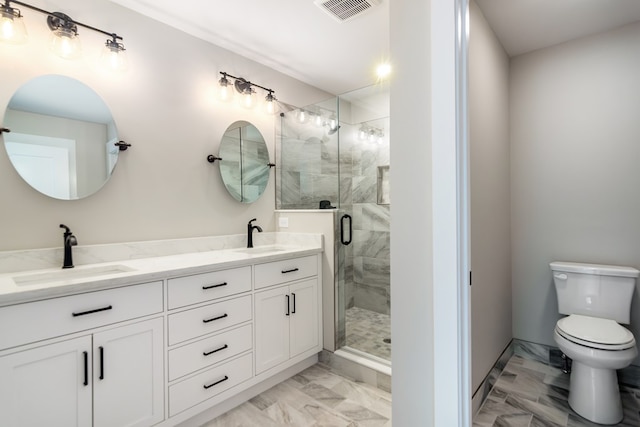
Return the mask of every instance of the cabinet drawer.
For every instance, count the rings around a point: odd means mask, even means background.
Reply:
[[[251,266],[239,268],[213,272],[178,278],[168,280],[168,308],[172,309],[188,305],[215,299],[251,290]]]
[[[163,310],[163,294],[161,281],[146,284],[130,286],[27,303],[0,308],[0,341],[0,349],[12,347],[24,344],[93,328],[160,312]]]
[[[262,288],[273,285],[292,281],[307,277],[313,276],[318,274],[318,260],[317,256],[313,255],[305,257],[256,265],[255,268],[255,285],[256,289]]]
[[[169,351],[169,381],[172,381],[187,374],[212,365],[248,350],[252,349],[252,328],[250,324],[243,327],[230,331]]]
[[[171,345],[193,338],[220,330],[252,319],[252,312],[251,295],[242,297],[201,307],[170,315],[168,318],[168,329],[169,345]]]
[[[173,416],[197,404],[221,393],[249,379],[253,376],[252,365],[252,355],[248,354],[237,359],[206,371],[193,377],[169,387],[169,416]]]

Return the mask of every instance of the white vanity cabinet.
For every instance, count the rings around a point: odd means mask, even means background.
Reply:
[[[24,341],[35,336],[48,339],[11,348],[0,353],[0,425],[20,427],[35,426],[150,426],[164,420],[163,339],[163,318],[155,318],[121,326],[103,327],[115,320],[122,321],[162,312],[162,282],[156,282],[5,307],[0,308],[0,319],[13,330],[12,340],[7,333],[0,342],[0,351],[22,335]],[[64,335],[86,329],[86,325],[91,325],[93,330],[77,333],[70,339],[64,341]],[[33,326],[40,322],[44,330],[53,335],[44,336]],[[130,297],[143,298],[135,304]],[[16,323],[22,319],[26,324]]]
[[[255,340],[256,374],[260,374],[310,350],[315,351],[320,345],[320,331],[317,257],[306,257],[265,264],[256,266],[256,284],[261,283],[271,288],[255,293],[255,314],[256,336]],[[293,278],[294,282],[287,282],[288,278]],[[259,277],[262,271],[266,277]]]
[[[248,399],[263,390],[266,384],[284,380],[317,362],[317,353],[321,351],[321,246],[308,250],[294,250],[289,254],[261,252],[248,256],[243,252],[229,251],[230,262],[224,254],[215,254],[210,265],[200,263],[176,267],[158,268],[162,260],[147,261],[153,270],[144,272],[144,262],[132,265],[133,274],[104,284],[86,281],[87,288],[71,287],[66,295],[54,283],[49,290],[29,300],[17,291],[14,302],[0,301],[0,377],[0,427],[170,427],[203,421],[219,415],[234,402]],[[198,261],[203,254],[194,254]]]

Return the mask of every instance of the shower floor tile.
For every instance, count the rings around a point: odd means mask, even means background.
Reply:
[[[390,361],[391,359],[391,344],[390,340],[391,336],[390,319],[389,315],[377,313],[372,311],[356,307],[346,309],[346,342],[347,346],[381,358]],[[385,343],[385,338],[389,341]]]

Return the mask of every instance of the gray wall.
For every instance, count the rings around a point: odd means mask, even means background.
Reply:
[[[475,2],[470,4],[469,81],[468,109],[469,114],[470,176],[470,233],[471,267],[473,274],[473,285],[471,290],[472,334],[472,386],[474,392],[481,383],[512,338],[510,226],[509,69],[509,59]]]
[[[606,33],[577,40],[517,57],[511,60],[511,146],[513,294],[513,334],[515,338],[554,346],[553,329],[558,318],[556,297],[548,264],[555,260],[613,264],[640,267],[640,197],[637,192],[640,181],[640,51],[640,22]],[[632,332],[640,337],[640,298],[636,290],[632,308]]]
[[[81,245],[102,243],[244,233],[248,219],[255,217],[266,231],[274,230],[275,187],[273,169],[268,187],[258,202],[250,205],[238,203],[228,195],[221,181],[218,166],[206,163],[206,155],[218,152],[219,143],[227,126],[237,120],[252,121],[265,137],[273,161],[275,140],[274,117],[216,101],[213,96],[220,71],[242,76],[276,90],[279,99],[295,105],[305,105],[328,98],[328,94],[233,53],[190,36],[104,0],[92,0],[89,8],[83,0],[60,0],[38,4],[46,9],[63,11],[75,19],[122,35],[129,55],[130,70],[119,77],[97,71],[94,62],[106,38],[87,30],[81,31],[84,59],[77,61],[61,60],[47,49],[50,33],[41,14],[23,9],[29,33],[29,43],[22,46],[0,45],[0,76],[0,106],[5,106],[16,89],[33,77],[44,74],[61,74],[76,78],[93,88],[111,109],[121,138],[134,145],[127,151],[122,153],[110,182],[98,193],[86,199],[70,202],[51,199],[37,192],[22,180],[12,167],[4,150],[0,150],[0,193],[3,199],[0,222],[5,225],[0,233],[0,250],[9,250],[58,246],[61,242],[60,222],[70,225]]]

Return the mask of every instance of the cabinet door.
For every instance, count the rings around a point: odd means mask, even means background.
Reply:
[[[319,344],[318,329],[319,325],[318,312],[317,278],[313,278],[302,282],[291,285],[289,289],[291,301],[290,338],[290,357],[293,357],[304,352],[312,349]]]
[[[93,352],[94,374],[94,427],[131,426],[139,427],[152,425],[164,420],[163,367],[163,320],[158,318],[94,334]]]
[[[289,359],[289,326],[290,310],[288,306],[288,286],[278,288],[256,293],[255,298],[255,341],[256,375]]]
[[[92,397],[91,386],[91,336],[86,336],[75,339],[48,345],[0,357],[0,425],[16,427],[46,426],[51,427],[85,427],[91,425],[91,401]]]

